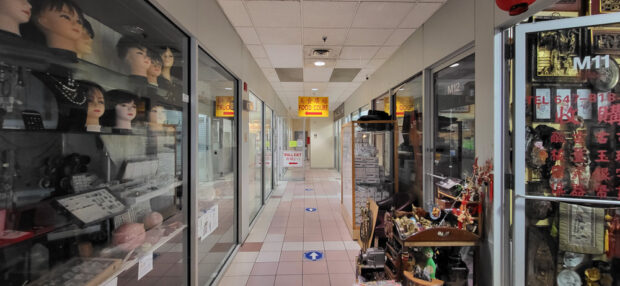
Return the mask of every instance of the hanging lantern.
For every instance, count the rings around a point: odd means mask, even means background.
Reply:
[[[496,0],[496,5],[501,9],[505,11],[509,11],[509,15],[512,16],[518,15],[523,13],[527,11],[530,5],[536,1],[537,0]]]

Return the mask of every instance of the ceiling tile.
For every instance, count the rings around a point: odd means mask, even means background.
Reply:
[[[329,80],[331,82],[350,82],[357,76],[361,69],[357,68],[338,68],[333,70],[333,72]]]
[[[250,52],[253,56],[255,58],[266,58],[267,56],[267,55],[262,45],[247,45],[248,48]]]
[[[299,2],[291,1],[247,1],[246,4],[250,16],[255,27],[301,27],[301,7]]]
[[[385,44],[385,45],[392,46],[399,46],[406,40],[407,40],[416,29],[396,29],[388,39]]]
[[[366,81],[366,77],[371,77],[374,70],[366,69],[362,69],[358,74],[353,80],[353,82],[358,82],[360,83]]]
[[[270,68],[262,68],[263,72],[268,80],[271,82],[279,81],[278,75],[275,70],[276,69]]]
[[[414,3],[377,2],[362,2],[354,19],[352,27],[363,28],[396,28],[414,6]]]
[[[327,82],[332,74],[333,68],[327,68],[321,67],[319,68],[304,68],[303,74],[303,78],[304,82]]]
[[[379,46],[383,45],[390,36],[394,30],[388,29],[350,29],[346,40],[344,45],[359,46]]]
[[[253,27],[236,27],[236,29],[238,33],[244,42],[244,43],[248,45],[253,44],[260,45],[261,43]]]
[[[257,28],[257,32],[260,39],[263,44],[267,45],[271,44],[280,45],[292,45],[301,44],[301,28]]]
[[[299,68],[303,67],[302,50],[302,45],[265,45],[265,50],[273,66],[277,68]]]
[[[375,59],[386,59],[390,57],[399,47],[397,46],[384,46],[378,51],[374,58]]]
[[[339,68],[361,68],[365,66],[368,62],[370,60],[366,59],[352,59],[354,60],[348,59],[339,59],[336,63],[336,67]]]
[[[376,70],[380,67],[385,63],[386,59],[373,59],[366,65],[365,69],[367,70],[369,69]]]
[[[347,36],[347,29],[329,28],[304,28],[303,33],[303,45],[333,45],[339,46],[343,45]],[[324,43],[322,38],[325,36],[327,39],[325,43]]]
[[[416,3],[414,7],[401,23],[400,22],[399,28],[418,28],[428,20],[435,12],[437,10],[444,4],[442,3]]]
[[[281,90],[286,91],[303,91],[303,83],[299,82],[300,83],[295,83],[292,82],[288,83],[282,83],[280,84]]]
[[[301,68],[276,68],[275,71],[276,72],[280,82],[303,82],[303,69]]]
[[[242,1],[221,1],[219,3],[228,18],[233,26],[244,26],[248,27],[253,25],[248,14],[247,13]]]
[[[379,47],[344,47],[341,52],[340,59],[371,59],[376,53],[379,49]]]
[[[321,27],[342,28],[346,28],[350,27],[356,12],[358,4],[354,2],[317,2],[311,1],[309,2],[303,1],[303,13],[304,27]]]
[[[255,59],[257,63],[260,68],[270,68],[273,66],[268,58],[255,58]]]

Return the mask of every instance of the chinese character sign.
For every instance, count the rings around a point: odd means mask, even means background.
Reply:
[[[328,97],[298,97],[298,117],[329,117],[329,104]]]
[[[234,96],[216,96],[216,117],[234,117]]]

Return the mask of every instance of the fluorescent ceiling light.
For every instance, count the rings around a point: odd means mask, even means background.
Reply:
[[[315,66],[322,67],[320,66],[325,66],[326,63],[323,61],[315,61],[314,64]]]
[[[312,91],[318,91],[318,88],[312,88]]]
[[[232,88],[228,87],[226,88],[224,89],[226,90],[232,90]]]
[[[452,68],[457,67],[461,64],[457,63],[455,63],[449,66]]]
[[[404,88],[400,88],[399,91],[404,91]]]

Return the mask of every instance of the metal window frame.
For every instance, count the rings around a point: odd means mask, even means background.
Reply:
[[[433,163],[435,154],[434,149],[436,130],[437,127],[435,118],[439,112],[436,111],[437,103],[434,93],[434,74],[467,57],[475,54],[475,50],[474,43],[472,42],[454,52],[423,71],[423,82],[424,94],[423,98],[424,118],[423,126],[424,130],[423,148],[424,152],[423,161],[423,168],[424,172],[423,187],[424,209],[430,212],[435,203],[435,193],[433,180],[435,176]]]
[[[620,22],[617,13],[612,13],[549,21],[527,24],[521,24],[516,27],[515,40],[515,59],[514,63],[515,69],[514,128],[515,145],[514,150],[514,190],[515,194],[513,200],[513,226],[512,230],[513,236],[512,266],[513,272],[512,285],[517,286],[525,285],[526,269],[525,265],[526,239],[526,230],[525,207],[527,199],[542,199],[537,196],[527,196],[525,188],[525,156],[526,140],[525,136],[526,122],[526,60],[527,51],[526,34],[535,32],[611,24]],[[614,204],[618,202],[599,200],[595,202],[599,204]],[[559,199],[544,198],[548,200],[557,200]]]

